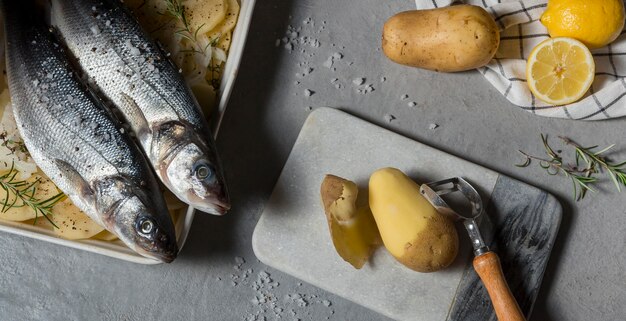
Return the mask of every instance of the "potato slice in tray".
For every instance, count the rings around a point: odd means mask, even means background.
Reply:
[[[185,12],[189,15],[188,22],[191,30],[202,32],[206,32],[213,29],[225,19],[229,4],[227,0],[187,0],[182,3],[185,8]]]
[[[117,239],[118,239],[116,235],[113,234],[107,230],[103,230],[103,231],[91,237],[93,239],[95,239],[105,241],[113,241]]]
[[[105,228],[98,224],[72,204],[70,200],[68,198],[54,206],[52,210],[52,214],[47,217],[59,228],[55,228],[45,217],[39,216],[36,222],[36,225],[51,228],[54,233],[61,238],[73,240],[89,238],[102,232]]]
[[[239,13],[240,6],[237,0],[226,0],[228,7],[228,9],[225,15],[225,19],[218,24],[215,28],[211,29],[206,33],[210,40],[217,39],[215,38],[221,37],[233,30],[237,22]]]
[[[227,32],[226,34],[221,37],[220,38],[217,44],[217,48],[219,48],[227,52],[228,52],[229,48],[230,48],[232,36],[232,32]]]
[[[213,110],[216,104],[217,94],[214,88],[206,81],[201,80],[190,83],[190,88],[201,107],[202,111],[205,115],[212,115]]]

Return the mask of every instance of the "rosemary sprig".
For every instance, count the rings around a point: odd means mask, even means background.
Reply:
[[[49,217],[52,213],[52,208],[59,202],[67,197],[61,192],[49,198],[41,200],[35,196],[40,180],[38,179],[33,182],[28,182],[24,180],[16,180],[18,172],[14,167],[14,162],[9,171],[4,174],[0,175],[0,188],[6,192],[6,198],[0,201],[0,211],[5,212],[12,208],[17,208],[27,206],[31,208],[35,213],[35,217],[34,224],[35,224],[40,214],[45,218],[56,228],[59,228]]]
[[[182,27],[174,32],[177,35],[188,40],[192,43],[191,49],[183,50],[179,52],[194,54],[198,54],[206,56],[208,51],[217,45],[222,35],[217,36],[204,46],[201,46],[198,40],[198,36],[203,28],[206,24],[204,23],[194,29],[190,24],[188,16],[186,11],[186,7],[177,0],[165,0],[166,4],[166,10],[165,14],[169,15],[173,19],[167,22],[169,23],[173,20],[179,21]],[[206,67],[209,71],[210,79],[206,80],[215,88],[219,88],[220,84],[221,63],[218,62],[211,58]]]
[[[194,29],[190,24],[186,11],[186,7],[177,0],[165,0],[166,4],[166,13],[176,20],[181,23],[182,27],[174,32],[177,35],[188,40],[193,44],[191,52],[204,55],[206,54],[207,50],[210,46],[210,44],[203,48],[198,42],[198,35],[200,31],[205,25],[204,23],[194,30]]]
[[[621,187],[626,185],[626,161],[617,163],[611,162],[604,154],[616,145],[611,145],[598,151],[594,151],[599,146],[584,147],[565,137],[559,136],[565,145],[573,147],[575,155],[575,164],[564,163],[563,159],[560,155],[560,151],[556,152],[548,143],[547,136],[541,134],[541,138],[548,158],[544,158],[530,155],[520,150],[519,152],[525,157],[525,161],[521,164],[515,164],[519,167],[526,167],[530,165],[532,160],[539,161],[539,166],[546,170],[549,175],[556,175],[560,173],[571,179],[573,186],[573,196],[577,201],[582,199],[588,191],[595,192],[593,185],[599,181],[599,177],[593,175],[605,172],[610,177],[618,191],[621,191]]]
[[[576,162],[579,163],[581,159],[587,163],[592,163],[596,166],[600,167],[600,171],[605,171],[610,177],[619,192],[621,192],[621,187],[622,185],[626,186],[626,161],[618,163],[614,163],[602,155],[613,148],[615,143],[596,152],[591,151],[599,146],[586,147],[586,148],[579,145],[570,139],[562,136],[558,136],[567,145],[573,146],[576,151]]]

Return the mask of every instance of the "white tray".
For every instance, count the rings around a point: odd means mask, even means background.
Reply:
[[[104,255],[131,262],[143,264],[159,264],[159,261],[141,256],[130,249],[120,241],[80,240],[69,240],[60,238],[51,231],[44,228],[24,223],[0,220],[0,231],[7,232],[69,247],[83,250]],[[237,24],[232,35],[232,41],[220,88],[220,98],[216,115],[213,122],[214,135],[217,135],[238,71],[252,17],[255,0],[239,0],[241,6]],[[181,250],[190,230],[195,211],[193,207],[181,210],[183,212],[174,223],[176,231],[177,242]]]

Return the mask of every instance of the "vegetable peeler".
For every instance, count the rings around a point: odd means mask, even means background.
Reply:
[[[473,266],[483,283],[491,299],[498,321],[524,321],[525,319],[505,280],[500,261],[496,253],[490,250],[484,241],[480,233],[477,222],[484,212],[484,208],[480,195],[467,181],[459,177],[456,177],[420,185],[420,192],[435,208],[438,212],[456,221],[461,221],[468,232],[472,244],[475,257],[473,261]],[[471,215],[466,208],[461,212],[457,206],[457,211],[453,210],[441,196],[455,192],[461,194],[471,207]]]

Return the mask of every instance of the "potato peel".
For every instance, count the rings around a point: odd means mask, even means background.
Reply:
[[[368,260],[374,250],[382,244],[381,237],[372,214],[369,207],[363,207],[357,208],[356,204],[358,193],[358,188],[354,182],[332,175],[326,175],[321,186],[321,196],[327,220],[332,241],[337,253],[346,261],[359,270]]]

